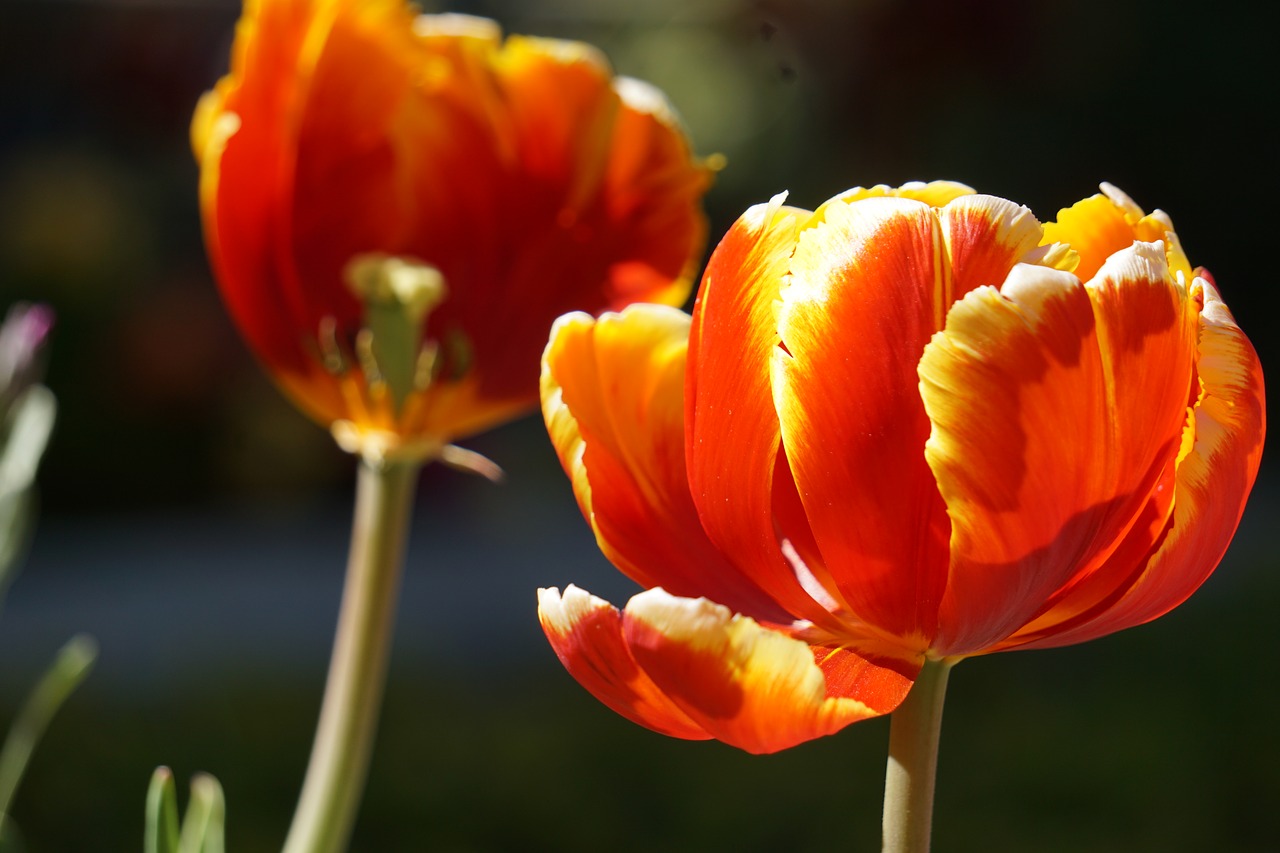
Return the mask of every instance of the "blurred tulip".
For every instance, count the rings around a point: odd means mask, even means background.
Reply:
[[[598,698],[635,722],[680,738],[716,738],[754,753],[779,750],[897,708],[924,667],[996,651],[1077,643],[1152,620],[1184,601],[1215,568],[1235,531],[1258,467],[1266,424],[1259,361],[1205,272],[1191,268],[1165,213],[1146,214],[1114,187],[1060,212],[1058,222],[1041,225],[1027,208],[946,182],[848,191],[813,213],[783,206],[781,197],[745,212],[711,258],[692,318],[672,309],[643,305],[598,320],[576,313],[559,320],[543,358],[543,411],[553,442],[602,549],[618,568],[646,588],[621,610],[575,587],[539,591],[541,622],[563,664]]]
[[[552,321],[565,311],[619,309],[637,300],[681,304],[706,237],[700,198],[709,185],[710,168],[695,158],[664,96],[646,83],[613,76],[603,56],[586,44],[513,36],[503,41],[495,22],[459,15],[417,16],[404,0],[262,0],[247,3],[238,28],[229,75],[201,100],[192,125],[192,141],[201,170],[200,194],[208,247],[228,309],[259,358],[294,401],[354,452],[436,459],[449,441],[508,420],[537,404],[537,359]]]

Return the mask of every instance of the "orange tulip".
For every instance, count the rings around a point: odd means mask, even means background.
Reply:
[[[679,738],[716,738],[751,752],[777,751],[898,707],[925,662],[1080,642],[1152,620],[1184,601],[1212,572],[1233,536],[1257,470],[1265,426],[1260,364],[1206,272],[1191,268],[1165,213],[1146,214],[1110,185],[1042,226],[1026,208],[948,182],[849,190],[812,213],[773,202],[751,208],[731,229],[711,258],[692,318],[674,309],[640,305],[599,320],[575,313],[559,320],[543,358],[543,411],[553,442],[602,549],[618,568],[646,588],[621,610],[575,587],[539,591],[541,622],[563,664],[596,697],[634,721]]]
[[[536,363],[552,320],[566,311],[618,309],[640,299],[677,305],[685,299],[706,232],[699,200],[709,184],[709,168],[695,159],[663,95],[645,83],[612,76],[604,57],[585,44],[513,36],[503,41],[493,21],[456,15],[417,16],[405,0],[249,0],[237,31],[230,74],[202,99],[193,122],[192,141],[201,170],[200,198],[209,250],[228,309],[260,359],[297,405],[354,449],[430,458],[449,440],[493,426],[537,405]]]

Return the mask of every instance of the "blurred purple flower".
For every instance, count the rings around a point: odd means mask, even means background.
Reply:
[[[47,304],[14,303],[9,309],[0,329],[0,419],[5,416],[16,398],[27,388],[39,381],[44,368],[41,356],[54,322],[54,312]]]

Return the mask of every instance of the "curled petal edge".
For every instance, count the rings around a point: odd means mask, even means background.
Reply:
[[[851,723],[892,712],[906,696],[920,667],[920,661],[872,660],[848,649],[812,645],[707,600],[675,597],[658,587],[634,596],[622,612],[609,603],[570,584],[562,596],[556,588],[539,589],[539,619],[562,664],[591,694],[621,715],[653,731],[684,739],[716,739],[754,754],[772,753],[837,731]]]
[[[712,738],[662,692],[637,664],[623,638],[622,613],[612,604],[570,584],[562,595],[556,587],[538,589],[539,621],[558,658],[572,676],[595,697],[619,714],[640,725],[665,735],[690,740]]]

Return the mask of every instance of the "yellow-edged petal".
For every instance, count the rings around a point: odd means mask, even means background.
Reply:
[[[753,206],[733,225],[711,256],[695,306],[689,345],[686,410],[686,452],[690,487],[702,524],[712,542],[743,573],[796,617],[830,623],[830,613],[807,593],[781,552],[779,538],[789,534],[776,528],[774,484],[778,471],[779,427],[770,392],[769,363],[778,340],[774,306],[786,275],[800,222],[810,216],[809,212],[783,206],[784,196],[779,194],[767,204]]]
[[[1029,649],[1081,642],[1155,619],[1183,602],[1206,580],[1223,556],[1238,524],[1258,470],[1266,431],[1264,380],[1257,355],[1210,281],[1202,278],[1193,282],[1191,298],[1204,301],[1198,317],[1197,390],[1184,447],[1179,455],[1171,485],[1173,492],[1172,515],[1146,555],[1138,561],[1113,601],[1069,625],[1044,633],[1044,638],[1026,645]]]
[[[943,240],[934,210],[918,202],[896,198],[871,198],[827,207],[824,222],[801,233],[777,320],[782,343],[773,356],[773,398],[790,467],[823,559],[856,617],[926,648],[945,577],[947,532],[945,512],[922,453],[929,427],[913,383],[915,365],[946,304]]]
[[[572,676],[599,700],[624,717],[662,734],[685,739],[710,739],[710,735],[694,722],[651,681],[633,659],[622,636],[622,615],[611,604],[570,584],[562,596],[556,588],[538,590],[540,622],[559,659]]]
[[[930,343],[920,364],[920,390],[934,427],[926,450],[952,520],[951,571],[934,650],[943,655],[973,653],[998,643],[1036,615],[1065,586],[1088,576],[1108,559],[1140,517],[1163,473],[1179,452],[1192,376],[1195,319],[1182,288],[1169,276],[1161,245],[1139,244],[1110,258],[1087,288],[1069,273],[1020,265],[1001,288],[977,289],[953,308],[945,329]]]
[[[544,418],[557,453],[571,479],[580,508],[592,526],[602,551],[619,569],[644,586],[663,586],[679,595],[712,595],[736,608],[768,618],[786,620],[786,614],[723,557],[703,532],[689,490],[684,454],[684,377],[690,316],[677,309],[638,303],[618,314],[606,313],[598,321],[580,312],[558,320],[543,358],[542,395]]]
[[[949,181],[935,181],[927,182],[913,181],[897,187],[880,184],[869,187],[855,187],[840,193],[822,204],[815,212],[814,219],[820,221],[824,218],[827,207],[833,204],[854,202],[865,198],[886,197],[894,197],[911,199],[922,202],[934,208],[941,208],[956,199],[975,192],[972,188],[962,183]]]
[[[919,667],[905,662],[874,662],[841,650],[839,668],[832,666],[830,680],[815,660],[815,651],[804,643],[704,599],[677,598],[657,588],[633,597],[624,610],[624,635],[634,658],[658,687],[700,726],[718,739],[752,753],[770,753],[832,733],[856,721],[892,712],[905,696]]]
[[[1135,241],[1153,242],[1160,241],[1165,245],[1168,265],[1175,274],[1181,271],[1187,283],[1191,281],[1192,270],[1167,214],[1160,210],[1148,215],[1127,195],[1112,185],[1103,183],[1101,192],[1059,212],[1057,221],[1044,224],[1044,244],[1059,243],[1069,244],[1080,258],[1074,273],[1084,281],[1092,278],[1111,255],[1128,247]]]

